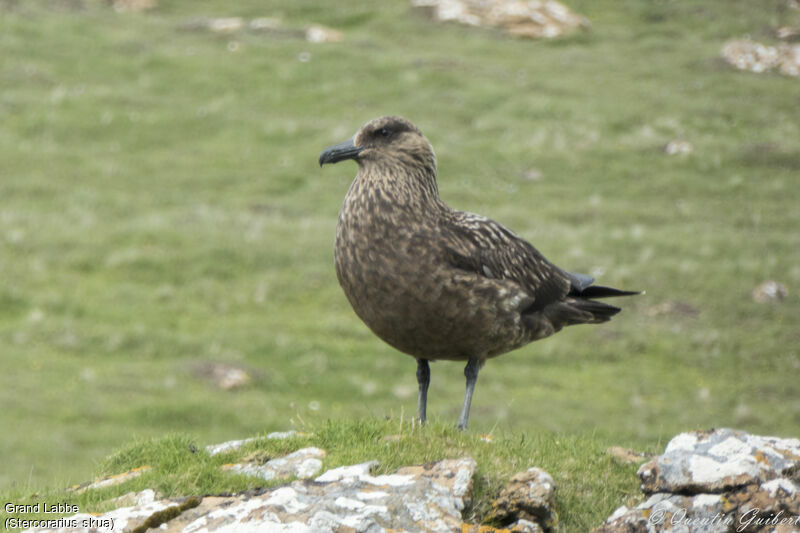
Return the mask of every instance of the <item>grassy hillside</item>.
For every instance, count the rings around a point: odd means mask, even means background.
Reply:
[[[730,425],[754,432],[797,436],[800,431],[800,208],[800,87],[798,79],[734,71],[717,58],[725,40],[746,35],[771,43],[773,26],[800,22],[783,0],[710,2],[573,0],[569,5],[593,21],[592,31],[550,42],[522,41],[495,32],[433,23],[401,1],[342,0],[333,7],[308,0],[239,2],[167,0],[148,14],[116,13],[100,0],[0,1],[0,371],[0,487],[17,494],[86,480],[106,455],[131,441],[177,432],[202,445],[269,431],[402,416],[415,411],[415,362],[378,341],[354,316],[337,284],[331,259],[336,214],[356,167],[349,163],[318,169],[321,148],[349,137],[366,119],[400,113],[418,124],[437,149],[442,196],[457,208],[485,214],[507,224],[563,268],[595,274],[601,283],[648,292],[622,303],[626,310],[606,326],[573,328],[488,363],[480,376],[470,422],[474,434],[489,432],[546,443],[562,438],[597,451],[616,444],[655,449],[680,430]],[[241,31],[227,35],[186,29],[187,22],[203,16],[278,17],[288,29],[318,22],[345,32],[341,44],[310,44],[297,37]],[[433,364],[428,416],[441,425],[455,424],[464,386],[461,364]],[[197,370],[214,361],[239,365],[254,376],[250,386],[228,392],[215,387]],[[751,301],[751,288],[771,277],[787,285],[790,297],[778,305]],[[668,157],[661,148],[672,139],[687,139],[695,150],[685,157]]]

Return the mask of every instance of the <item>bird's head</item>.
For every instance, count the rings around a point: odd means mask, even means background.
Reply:
[[[406,119],[396,116],[385,116],[368,121],[350,140],[326,148],[319,157],[319,164],[334,163],[351,158],[361,166],[373,162],[397,163],[418,167],[423,170],[435,173],[436,161],[432,146],[416,126]]]

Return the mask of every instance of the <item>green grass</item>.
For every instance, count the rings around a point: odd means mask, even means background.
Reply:
[[[603,520],[611,510],[624,502],[630,504],[638,499],[637,465],[622,464],[611,457],[594,437],[548,433],[530,434],[522,432],[499,436],[491,442],[485,442],[477,435],[457,431],[451,424],[436,423],[422,429],[405,419],[382,420],[365,419],[360,421],[331,421],[312,428],[313,433],[284,440],[259,441],[247,444],[240,450],[212,456],[185,435],[170,435],[155,439],[142,439],[129,444],[107,458],[97,470],[98,475],[110,475],[146,465],[152,467],[139,477],[116,486],[76,494],[60,490],[51,490],[31,496],[22,492],[12,492],[9,496],[14,503],[60,502],[78,506],[81,512],[101,512],[114,507],[108,501],[129,492],[152,488],[163,497],[231,493],[284,483],[280,481],[268,482],[222,471],[220,466],[256,455],[265,461],[305,446],[318,446],[328,451],[322,469],[364,462],[366,457],[379,460],[378,473],[389,473],[404,465],[424,463],[468,455],[476,459],[478,467],[473,483],[473,499],[462,514],[467,522],[503,525],[492,519],[492,501],[514,473],[535,466],[545,468],[552,475],[557,486],[556,503],[560,531],[586,531]],[[47,515],[0,512],[0,520],[11,517],[30,519],[55,518]]]
[[[454,207],[488,215],[508,225],[564,268],[596,274],[602,284],[647,290],[647,295],[625,300],[623,314],[604,326],[573,328],[488,363],[479,379],[471,421],[472,430],[550,442],[560,437],[598,451],[616,443],[652,450],[679,431],[715,426],[791,436],[800,434],[800,231],[800,113],[797,79],[735,71],[718,59],[723,42],[746,34],[771,44],[774,25],[800,25],[800,13],[782,8],[784,1],[572,1],[569,5],[592,20],[592,31],[550,42],[523,41],[492,32],[430,22],[403,1],[340,1],[334,9],[308,0],[227,2],[174,0],[147,14],[118,14],[98,1],[0,1],[0,406],[0,488],[19,495],[85,481],[104,457],[133,441],[176,433],[203,444],[293,427],[405,417],[415,410],[415,361],[381,343],[355,318],[337,284],[331,260],[336,213],[356,167],[350,163],[318,169],[321,148],[349,137],[366,120],[384,114],[403,114],[419,125],[437,149],[442,196]],[[318,22],[344,31],[345,42],[323,45],[244,31],[227,35],[181,29],[186,21],[201,16],[265,16],[278,16],[288,28]],[[464,387],[460,364],[433,364],[429,414],[441,425],[455,423]],[[255,380],[242,390],[219,391],[192,370],[210,360],[251,368]],[[789,297],[779,305],[756,304],[749,297],[752,287],[771,277],[788,285]],[[649,308],[672,299],[697,307],[697,316],[648,314]],[[688,139],[695,149],[686,157],[667,157],[661,147],[674,138]],[[533,168],[543,175],[537,182],[522,179]]]

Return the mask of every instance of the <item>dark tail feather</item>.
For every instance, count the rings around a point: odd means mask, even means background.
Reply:
[[[591,314],[596,322],[605,322],[611,319],[615,315],[621,311],[621,308],[598,301],[578,299],[571,305],[580,310]]]
[[[609,287],[595,285],[591,285],[583,289],[579,292],[573,294],[573,296],[577,296],[583,298],[602,298],[611,297],[628,296],[642,294],[642,292],[636,291],[627,291]]]
[[[606,322],[613,316],[621,311],[621,309],[598,301],[579,299],[570,299],[568,300],[555,303],[548,306],[544,309],[543,314],[552,325],[554,331],[558,331],[563,327],[577,324],[596,323]]]

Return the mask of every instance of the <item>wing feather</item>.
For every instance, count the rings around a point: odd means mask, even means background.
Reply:
[[[440,221],[441,231],[444,238],[446,259],[456,268],[469,271],[488,278],[511,280],[519,284],[522,290],[533,299],[533,303],[527,311],[535,311],[543,309],[549,305],[566,297],[572,287],[572,279],[562,270],[548,261],[536,248],[500,224],[488,218],[470,213],[456,211],[449,217]]]

